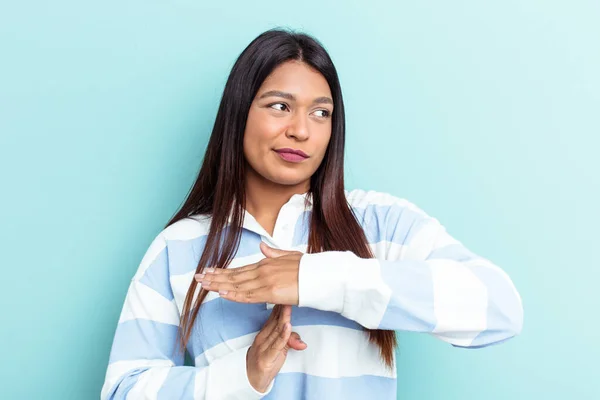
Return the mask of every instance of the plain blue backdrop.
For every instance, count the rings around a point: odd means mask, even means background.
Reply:
[[[311,33],[326,45],[339,71],[347,109],[347,187],[380,190],[409,199],[440,220],[452,234],[472,250],[493,260],[509,274],[523,297],[525,313],[523,334],[504,344],[480,350],[457,349],[426,335],[401,333],[398,363],[398,399],[600,399],[600,334],[598,288],[600,265],[598,258],[600,107],[600,7],[598,1],[378,1],[226,2],[137,0],[92,2],[59,0],[3,2],[0,7],[0,161],[2,195],[0,201],[2,257],[0,397],[4,399],[98,399],[115,329],[127,287],[147,247],[182,202],[199,168],[227,75],[236,57],[253,38],[268,28],[283,26]]]

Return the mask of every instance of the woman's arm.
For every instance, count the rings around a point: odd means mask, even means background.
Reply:
[[[299,268],[299,305],[340,313],[370,329],[402,330],[428,333],[457,347],[481,347],[502,342],[520,333],[523,322],[523,310],[520,296],[508,275],[494,263],[469,251],[462,243],[450,236],[439,222],[408,201],[385,194],[378,197],[379,204],[369,204],[369,226],[377,228],[365,230],[370,241],[380,254],[379,258],[371,259],[360,258],[350,251],[330,251],[302,255]]]
[[[249,346],[234,351],[204,367],[183,366],[184,357],[175,353],[180,314],[174,300],[169,280],[168,252],[165,239],[159,234],[148,249],[129,287],[114,337],[104,384],[101,393],[101,400],[161,398],[186,399],[259,399],[268,394],[273,386],[272,382],[265,393],[257,392],[248,381],[246,366],[246,356]]]

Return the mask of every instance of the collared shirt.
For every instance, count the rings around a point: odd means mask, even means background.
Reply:
[[[472,252],[449,234],[440,222],[409,201],[383,192],[355,189],[344,193],[365,233],[375,258],[360,258],[350,251],[329,251],[302,255],[299,269],[299,305],[292,307],[292,327],[309,346],[303,351],[290,350],[283,366],[264,394],[258,392],[249,383],[246,371],[246,353],[271,312],[272,305],[238,303],[221,298],[218,293],[209,292],[200,309],[187,348],[194,365],[184,365],[183,357],[173,355],[183,302],[204,248],[210,223],[209,216],[193,216],[176,222],[159,233],[149,246],[130,284],[115,333],[101,398],[106,399],[315,399],[396,399],[396,369],[389,370],[380,358],[378,346],[370,342],[364,328],[426,333],[455,347],[476,348],[502,343],[521,332],[523,317],[521,297],[506,272],[491,261]],[[312,200],[308,193],[294,195],[280,208],[272,236],[245,209],[240,245],[228,269],[255,263],[264,257],[259,247],[261,240],[272,247],[306,253]]]

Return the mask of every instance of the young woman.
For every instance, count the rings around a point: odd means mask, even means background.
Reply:
[[[372,190],[344,189],[344,105],[336,69],[322,45],[311,36],[273,29],[255,38],[241,54],[230,72],[200,172],[183,206],[150,245],[130,285],[115,334],[101,399],[396,399],[395,330],[427,333],[456,347],[475,348],[501,343],[521,332],[523,313],[521,299],[509,276],[494,263],[470,251],[447,233],[443,225],[408,200]],[[183,365],[186,349],[194,365]]]

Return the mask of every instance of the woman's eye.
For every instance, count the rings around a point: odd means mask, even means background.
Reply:
[[[283,103],[275,103],[268,106],[270,107],[280,111],[284,111],[285,108],[287,108],[287,105]],[[278,108],[278,106],[281,106],[281,108]]]
[[[314,112],[318,113],[322,113],[321,115],[317,115],[317,116],[326,118],[327,117],[328,117],[330,113],[329,112],[328,110],[318,110]]]

